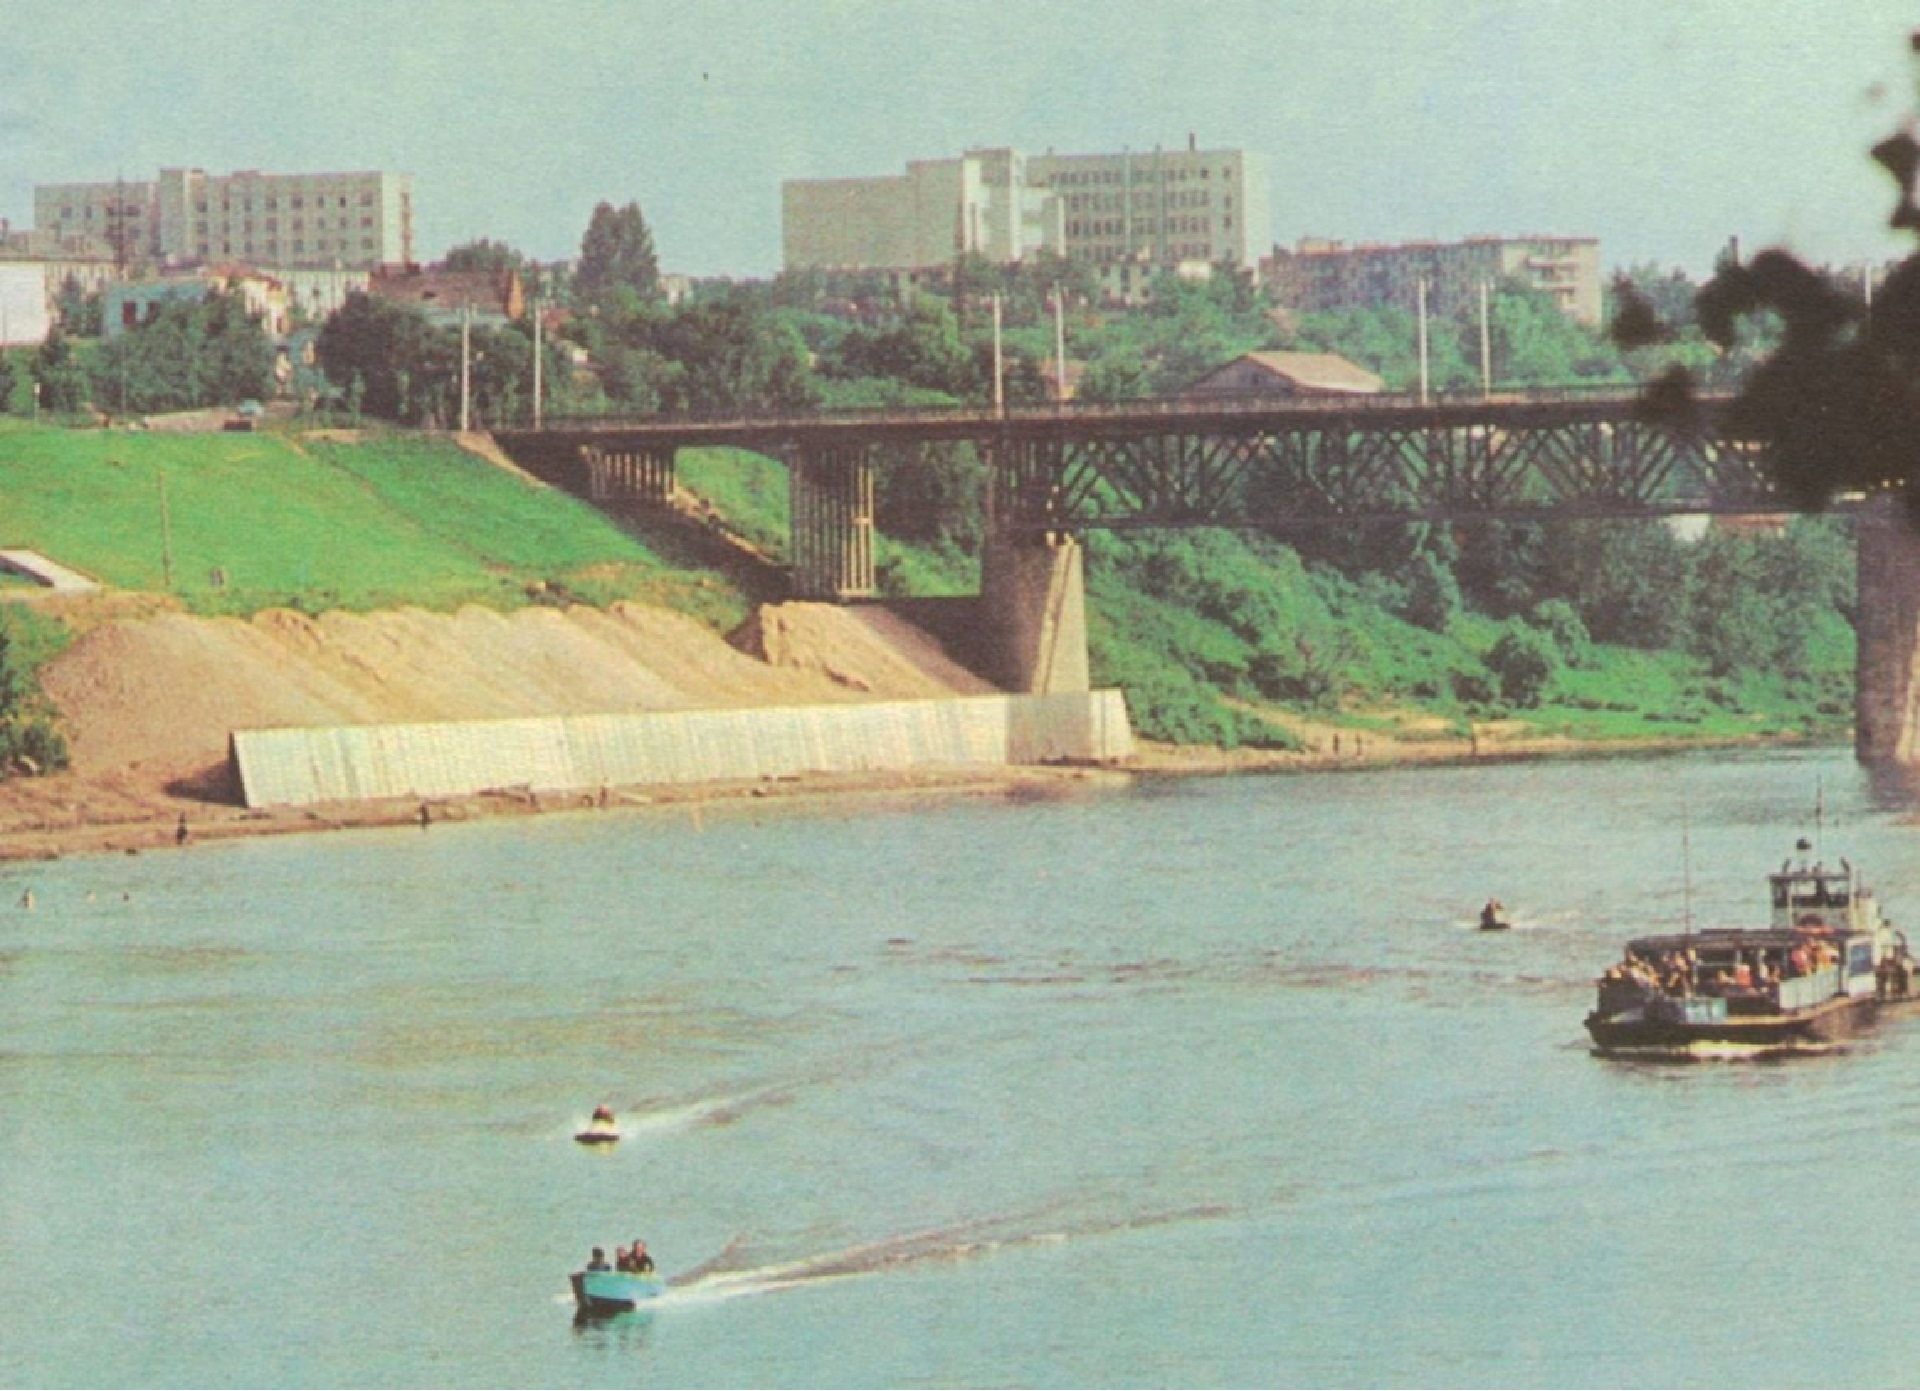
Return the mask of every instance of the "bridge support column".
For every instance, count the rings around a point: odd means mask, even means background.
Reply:
[[[581,448],[587,474],[587,494],[590,500],[599,503],[637,502],[663,504],[671,500],[675,487],[675,451],[671,446],[625,450],[615,450],[587,444]]]
[[[989,538],[983,553],[980,610],[989,677],[1007,691],[1023,694],[1052,694],[1090,690],[1085,610],[1084,553],[1077,539],[1067,535],[1052,535],[1038,539],[1011,537]]]
[[[789,456],[790,548],[794,589],[801,597],[837,600],[872,595],[876,589],[873,524],[875,491],[873,464],[864,446],[825,446],[795,450]]]
[[[1859,762],[1872,765],[1912,764],[1920,761],[1920,685],[1915,664],[1920,661],[1920,538],[1897,498],[1880,498],[1861,510],[1856,526],[1858,598],[1855,710],[1855,752]]]

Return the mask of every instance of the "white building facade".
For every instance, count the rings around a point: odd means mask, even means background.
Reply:
[[[178,266],[238,262],[273,268],[360,269],[412,262],[415,239],[411,181],[408,175],[374,172],[281,175],[250,171],[215,176],[196,169],[164,169],[155,181],[44,185],[35,187],[35,228],[65,237],[92,236],[107,244],[122,264],[139,261]]]
[[[1262,161],[1244,150],[1198,150],[1169,152],[1028,156],[1015,149],[976,149],[957,159],[912,161],[903,176],[789,181],[783,184],[783,249],[786,268],[910,272],[948,266],[961,254],[976,253],[1001,264],[1022,261],[1045,249],[1099,267],[1138,267],[1141,280],[1160,270],[1194,262],[1252,268],[1268,245],[1266,175]]]

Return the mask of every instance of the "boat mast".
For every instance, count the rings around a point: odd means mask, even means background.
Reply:
[[[1693,917],[1691,907],[1690,835],[1690,820],[1688,804],[1683,799],[1682,810],[1683,890],[1683,933],[1690,940],[1693,929]]]

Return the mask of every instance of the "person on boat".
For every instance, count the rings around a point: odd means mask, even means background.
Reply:
[[[655,1270],[655,1265],[644,1243],[636,1239],[631,1249],[630,1264],[629,1268],[633,1274],[652,1274]]]
[[[605,1272],[611,1269],[606,1259],[604,1249],[597,1247],[592,1248],[591,1256],[586,1269],[593,1272]]]
[[[616,1248],[614,1267],[617,1272],[626,1273],[632,1271],[632,1260],[629,1248],[621,1246]]]
[[[615,1117],[609,1106],[603,1104],[596,1107],[592,1115],[591,1122],[597,1126],[612,1126],[615,1122]]]
[[[1506,926],[1504,906],[1496,899],[1490,899],[1483,908],[1480,917],[1480,925],[1483,930],[1495,930]]]

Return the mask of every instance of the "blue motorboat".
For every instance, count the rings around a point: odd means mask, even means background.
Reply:
[[[638,1274],[611,1270],[588,1269],[572,1273],[570,1280],[579,1312],[591,1315],[608,1315],[632,1311],[643,1303],[657,1298],[665,1292],[665,1282],[655,1273]]]

